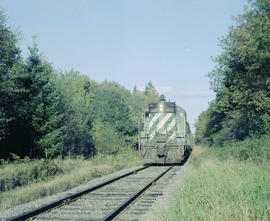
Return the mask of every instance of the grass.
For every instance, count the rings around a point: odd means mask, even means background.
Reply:
[[[157,220],[169,221],[178,220],[228,220],[270,220],[270,162],[265,160],[259,162],[253,158],[244,160],[240,160],[237,156],[227,154],[227,157],[221,157],[221,150],[216,148],[206,148],[196,147],[191,156],[190,161],[194,169],[184,180],[183,184],[178,186],[171,194],[173,199],[169,204],[168,209],[161,209],[161,212],[156,216]]]
[[[0,167],[0,177],[8,176],[11,179],[19,174],[25,180],[29,181],[27,185],[21,185],[17,187],[1,193],[0,196],[0,209],[5,209],[17,205],[35,200],[45,196],[48,196],[60,192],[65,191],[76,186],[87,182],[97,177],[115,172],[122,169],[136,166],[141,164],[137,151],[128,151],[126,152],[122,152],[116,155],[97,155],[93,160],[75,159],[69,159],[63,160],[57,159],[53,160],[52,164],[57,166],[57,170],[60,171],[50,175],[46,178],[44,178],[44,174],[38,178],[33,176],[33,170],[36,170],[37,165],[42,164],[42,162],[23,163],[13,163]],[[43,171],[44,169],[44,168],[40,170]]]

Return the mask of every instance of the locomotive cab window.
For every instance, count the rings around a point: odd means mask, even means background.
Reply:
[[[173,102],[163,102],[155,103],[157,102],[153,102],[149,104],[149,113],[153,114],[154,113],[175,113],[175,103]]]

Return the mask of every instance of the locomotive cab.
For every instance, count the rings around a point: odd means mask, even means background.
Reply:
[[[164,101],[160,101],[158,102],[152,102],[149,104],[149,108],[148,113],[154,114],[157,113],[175,113],[175,102],[168,102]]]

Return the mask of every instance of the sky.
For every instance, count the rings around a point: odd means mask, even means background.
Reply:
[[[40,50],[55,69],[66,71],[74,69],[100,83],[105,80],[118,82],[131,91],[135,85],[139,89],[143,90],[146,84],[151,80],[160,94],[164,94],[168,100],[174,101],[187,111],[188,120],[194,133],[194,125],[200,113],[207,109],[209,102],[216,97],[211,90],[207,74],[211,72],[215,65],[211,58],[216,56],[222,52],[219,43],[219,39],[227,34],[230,26],[234,25],[233,16],[243,13],[243,5],[247,4],[246,0],[113,0],[0,0],[0,8],[4,8],[8,17],[8,24],[14,30],[22,32],[22,38],[19,43],[24,58],[28,55],[27,47],[32,45],[34,38],[38,45]]]

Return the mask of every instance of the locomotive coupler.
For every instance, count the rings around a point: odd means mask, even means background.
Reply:
[[[165,145],[157,145],[156,143],[157,150],[156,148],[157,155],[160,159],[161,158],[165,156]]]

